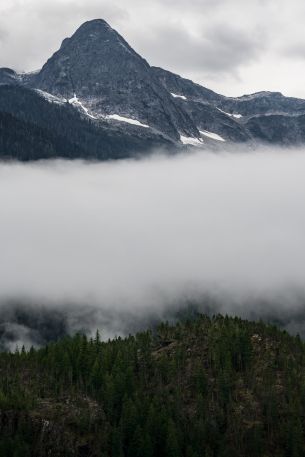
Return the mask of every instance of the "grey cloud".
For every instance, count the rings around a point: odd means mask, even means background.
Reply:
[[[219,24],[208,31],[206,35],[206,40],[209,42],[204,51],[208,56],[207,61],[210,62],[210,68],[213,70],[228,70],[233,71],[242,65],[246,65],[253,61],[258,55],[264,46],[264,40],[263,36],[258,37],[255,33],[250,34],[242,30],[223,24]]]
[[[2,28],[0,28],[0,42],[6,40],[6,39],[8,35],[7,31]]]
[[[230,8],[233,10],[237,8],[239,9],[244,7],[245,3],[244,0],[156,0],[156,3],[160,3],[163,5],[167,5],[174,8],[180,7],[184,9],[186,14],[190,9],[198,9],[202,10],[206,14],[213,13],[213,10],[220,8]],[[257,7],[265,7],[274,0],[252,0],[251,4]]]
[[[158,0],[155,2],[165,5],[169,6],[171,8],[181,8],[186,12],[190,10],[191,9],[198,11],[199,10],[203,12],[210,13],[206,9],[211,7],[216,8],[217,8],[227,2],[227,0],[189,0],[191,1],[183,0]]]
[[[43,2],[35,0],[31,2],[29,10],[33,15],[40,16],[43,20],[46,16],[49,22],[53,22],[62,27],[70,22],[74,23],[77,21],[89,20],[93,18],[102,17],[110,22],[114,21],[125,20],[128,18],[128,13],[124,8],[104,0],[92,0],[87,3],[80,0],[65,0],[65,2],[58,0],[54,0],[51,2]]]
[[[141,42],[141,49],[149,50],[148,52],[153,63],[165,67],[184,73],[189,72],[205,74],[217,74],[217,77],[221,77],[223,73],[238,73],[239,68],[250,63],[256,58],[263,46],[263,37],[258,38],[255,34],[250,35],[242,30],[221,23],[211,27],[206,27],[201,30],[201,35],[195,35],[181,25],[160,27],[153,35],[147,34]]]
[[[300,41],[301,42],[292,43],[289,45],[285,44],[283,47],[279,48],[279,53],[283,54],[284,55],[290,59],[300,58],[301,59],[305,59],[305,43]]]

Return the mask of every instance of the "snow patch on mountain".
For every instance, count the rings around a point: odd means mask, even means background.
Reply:
[[[187,137],[182,135],[180,136],[180,140],[183,144],[188,145],[199,146],[203,144],[203,140],[198,138],[191,137]]]
[[[224,111],[219,108],[217,108],[217,110],[228,116],[239,119],[243,117],[241,114],[229,113],[228,113]]]
[[[68,101],[64,98],[58,97],[51,94],[47,92],[43,91],[39,89],[34,90],[42,97],[46,100],[50,102],[50,103],[54,103],[62,105],[66,103]]]
[[[77,97],[75,93],[74,96],[74,97],[70,99],[69,98],[69,103],[75,106],[76,105],[80,107],[85,113],[87,116],[93,119],[97,119],[98,118],[89,113],[88,107],[87,109]]]
[[[108,115],[107,114],[106,119],[114,120],[122,122],[125,122],[134,125],[146,128],[149,128],[149,125],[144,124],[139,121],[134,119],[121,116],[116,114],[111,114],[113,115]]]
[[[187,99],[185,96],[172,93],[170,94],[175,98],[179,98],[184,100],[188,100]]]
[[[215,133],[210,132],[205,130],[201,131],[200,129],[200,133],[205,136],[211,139],[223,142],[227,141],[219,135]]]

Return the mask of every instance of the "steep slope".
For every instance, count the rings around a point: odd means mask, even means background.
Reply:
[[[168,71],[156,67],[152,67],[153,72],[162,84],[171,94],[176,104],[182,109],[187,112],[189,116],[200,131],[206,131],[220,135],[223,139],[235,142],[251,141],[251,136],[247,131],[240,123],[236,117],[224,112],[221,108],[224,103],[225,97],[199,85],[190,80],[181,77]]]
[[[7,84],[16,84],[21,83],[21,79],[15,71],[9,68],[0,68],[0,85]]]
[[[287,145],[300,144],[304,143],[305,133],[305,125],[303,117],[305,113],[305,100],[285,96],[277,92],[261,92],[234,98],[220,95],[189,80],[160,68],[152,67],[155,75],[167,90],[171,92],[177,104],[186,111],[199,130],[206,130],[217,133],[225,139],[233,142],[256,141]]]
[[[194,101],[208,102],[213,104],[220,103],[224,97],[202,86],[171,72],[158,67],[152,67],[153,72],[160,82],[170,93],[175,95],[179,97],[184,96],[189,100]]]
[[[301,145],[305,143],[305,113],[298,115],[287,115],[273,114],[261,116],[260,115],[251,117],[246,123],[246,127],[251,133],[255,137],[266,143],[278,145]]]
[[[98,333],[93,341],[80,335],[62,340],[37,351],[31,349],[28,353],[23,349],[12,354],[0,353],[0,455],[7,457],[52,455],[56,456],[127,457],[183,457],[210,456],[221,457],[304,456],[305,431],[304,406],[305,347],[302,341],[270,326],[221,316],[210,318],[203,316],[172,327],[163,323],[157,329],[126,338],[102,343]]]
[[[59,103],[56,99],[51,101],[35,91],[23,87],[19,85],[1,85],[0,90],[0,113],[2,121],[1,125],[0,158],[24,160],[33,160],[59,157],[64,158],[80,158],[104,160],[128,157],[156,148],[172,146],[170,142],[165,140],[163,136],[154,134],[148,129],[144,129],[131,125],[127,131],[119,125],[111,125],[103,121],[92,121],[82,116],[78,110],[68,103]]]
[[[30,85],[34,87],[69,100],[75,97],[88,109],[92,116],[109,115],[115,115],[133,119],[160,132],[175,140],[179,140],[180,135],[199,137],[199,133],[185,112],[175,105],[168,93],[154,76],[147,62],[138,55],[118,33],[114,30],[103,20],[93,20],[82,25],[72,37],[64,40],[59,50],[51,57],[38,74],[30,78]]]

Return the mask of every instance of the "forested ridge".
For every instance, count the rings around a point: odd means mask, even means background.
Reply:
[[[291,336],[273,326],[220,316],[210,318],[204,315],[195,319],[171,325],[163,323],[155,329],[124,338],[103,342],[98,331],[92,339],[80,334],[62,339],[39,350],[19,348],[13,353],[0,353],[0,456],[35,456],[166,457],[218,457],[248,456],[300,457],[305,455],[305,347],[301,338]]]
[[[33,90],[18,86],[0,84],[0,160],[7,159],[26,161],[61,158],[66,159],[113,160],[136,156],[141,153],[162,146],[166,148],[170,143],[157,135],[145,130],[140,137],[138,129],[132,126],[124,130],[101,121],[95,122],[82,116],[79,112],[68,103],[60,104],[48,101],[43,97]]]

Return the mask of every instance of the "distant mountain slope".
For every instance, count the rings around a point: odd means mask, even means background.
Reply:
[[[288,115],[297,114],[305,114],[305,100],[290,97],[286,97],[278,92],[259,92],[257,93],[236,98],[224,97],[221,103],[221,107],[225,110],[238,113],[244,116],[248,116],[268,114],[284,114]]]
[[[75,144],[68,141],[66,137],[56,135],[49,130],[40,127],[34,124],[20,120],[10,114],[0,112],[0,158],[8,160],[12,158],[23,161],[54,158],[58,156],[58,151],[61,151],[62,157],[71,158],[81,156],[83,151]]]
[[[272,114],[264,116],[254,116],[247,121],[246,126],[253,136],[259,138],[263,141],[270,144],[283,145],[289,146],[295,144],[305,144],[305,113],[295,116],[291,116],[276,114]]]
[[[130,126],[127,132],[119,126],[110,126],[106,123],[101,122],[97,123],[81,116],[80,112],[67,103],[61,104],[50,102],[34,91],[17,85],[2,86],[0,88],[0,112],[2,123],[0,142],[0,158],[6,158],[22,160],[33,160],[59,157],[64,158],[82,158],[103,160],[129,157],[150,149],[164,147],[168,147],[172,144],[159,135],[153,134],[148,130],[144,132],[136,126]]]
[[[202,86],[171,72],[158,67],[152,67],[153,72],[163,86],[171,93],[177,95],[184,95],[188,100],[195,101],[208,102],[213,104],[220,103],[224,97]]]
[[[103,160],[125,157],[159,148],[185,148],[194,147],[222,149],[224,144],[247,143],[252,147],[262,142],[290,145],[304,144],[305,132],[305,100],[287,97],[277,92],[261,92],[236,98],[223,96],[180,76],[156,67],[152,67],[138,54],[134,51],[121,35],[101,18],[84,23],[70,38],[65,39],[61,46],[39,71],[19,74],[8,68],[0,68],[0,113],[11,113],[15,118],[47,130],[45,141],[40,136],[37,140],[41,147],[41,157],[78,157]],[[37,154],[29,149],[29,144],[34,144],[35,128],[31,133],[31,142],[25,142],[24,151],[19,150],[21,144],[11,136],[12,128],[3,132],[1,156],[37,158]],[[47,147],[51,137],[55,140]]]
[[[220,134],[227,140],[238,142],[250,141],[255,142],[264,142],[287,145],[304,143],[305,133],[305,124],[303,115],[305,114],[305,100],[283,96],[280,92],[261,92],[236,98],[222,96],[191,81],[160,68],[152,67],[152,69],[160,81],[173,95],[177,104],[186,111],[199,130],[205,129]],[[275,116],[270,119],[270,115]]]
[[[5,457],[30,456],[153,457],[197,457],[201,456],[230,457],[260,457],[273,455],[279,457],[303,457],[305,453],[305,389],[304,385],[305,367],[305,345],[301,340],[271,326],[220,316],[212,318],[201,316],[194,320],[172,326],[161,324],[153,333],[149,331],[137,335],[102,343],[98,332],[93,340],[80,335],[68,337],[39,350],[32,349],[28,352],[21,348],[13,354],[0,353],[0,455]]]

